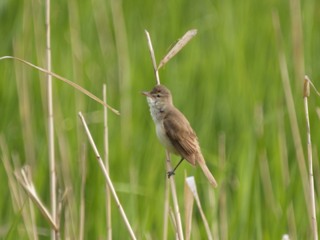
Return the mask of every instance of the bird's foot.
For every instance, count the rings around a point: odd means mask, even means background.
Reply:
[[[167,174],[168,174],[168,178],[169,178],[174,175],[175,175],[175,172],[173,171],[168,171]]]

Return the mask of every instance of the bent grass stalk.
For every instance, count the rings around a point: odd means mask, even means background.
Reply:
[[[44,205],[39,198],[33,183],[31,179],[30,168],[26,166],[20,170],[15,172],[15,176],[20,184],[24,189],[29,197],[35,204],[38,207],[42,214],[48,222],[53,230],[57,233],[59,231],[59,227],[54,220],[53,216],[52,215]]]
[[[35,217],[33,205],[31,205],[31,200],[27,201],[24,194],[23,194],[18,182],[15,177],[13,168],[10,163],[10,155],[8,147],[5,140],[4,136],[0,134],[0,151],[2,154],[1,158],[8,178],[8,182],[12,201],[14,212],[22,216],[23,221],[27,234],[30,239],[38,240],[38,238],[35,221]],[[17,226],[18,221],[20,218],[19,216],[11,226],[9,230],[8,230],[4,239],[10,239],[11,234]],[[24,207],[29,205],[29,211]],[[15,163],[15,156],[11,156]]]
[[[131,239],[135,240],[136,238],[131,226],[128,220],[124,210],[122,206],[115,190],[112,182],[109,176],[108,172],[100,155],[93,139],[90,132],[85,120],[81,112],[79,112],[79,116],[83,125],[88,138],[91,145],[94,151],[100,167],[102,171],[105,178],[107,184],[111,192],[119,210],[122,217],[124,221],[131,238]]]
[[[48,70],[35,65],[27,61],[17,57],[9,56],[2,56],[4,57],[0,57],[0,61],[6,59],[12,59],[17,60],[21,62],[40,71],[50,75],[56,78],[57,79],[62,81],[73,87],[97,102],[103,105],[109,109],[113,112],[118,115],[120,115],[120,113],[119,111],[104,103],[103,101],[87,90],[79,85],[59,75],[53,72],[49,71]]]

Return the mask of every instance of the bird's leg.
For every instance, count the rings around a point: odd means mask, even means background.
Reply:
[[[172,171],[168,171],[167,175],[168,173],[168,178],[169,178],[176,173],[175,172],[175,171],[177,168],[181,163],[184,159],[183,156],[179,162]]]

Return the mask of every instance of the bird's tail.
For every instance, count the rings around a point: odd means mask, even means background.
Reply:
[[[204,156],[200,156],[198,162],[198,163],[202,170],[205,175],[210,183],[213,187],[217,187],[218,185],[215,179],[210,171],[207,166],[203,157]]]

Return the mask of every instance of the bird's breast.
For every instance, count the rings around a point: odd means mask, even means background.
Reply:
[[[165,114],[165,110],[163,104],[160,103],[162,102],[156,101],[157,100],[151,98],[147,98],[148,103],[150,108],[150,112],[156,128],[156,133],[158,138],[160,142],[170,153],[177,154],[177,152],[174,147],[166,133],[163,123],[163,121]]]
[[[162,121],[163,117],[163,112],[161,107],[159,103],[155,100],[151,98],[147,98],[147,99],[149,105],[150,111],[150,113],[155,124]]]

